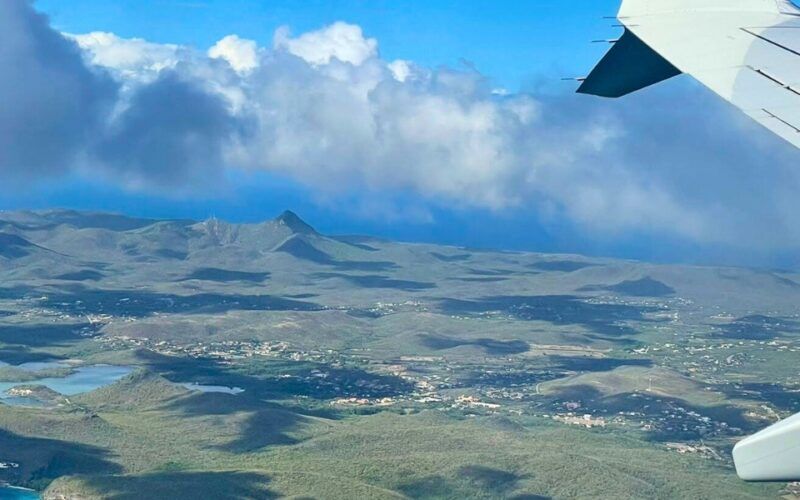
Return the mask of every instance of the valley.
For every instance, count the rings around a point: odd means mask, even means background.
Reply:
[[[729,452],[739,439],[800,410],[797,356],[800,349],[800,276],[792,272],[650,264],[632,261],[398,243],[367,237],[323,235],[290,211],[262,224],[239,225],[218,221],[159,221],[96,213],[54,211],[0,213],[0,462],[17,465],[0,469],[0,481],[37,490],[45,498],[266,498],[282,496],[326,498],[626,498],[791,498],[795,485],[746,484],[736,479]]]

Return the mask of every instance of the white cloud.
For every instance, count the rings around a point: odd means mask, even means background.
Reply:
[[[409,79],[412,74],[412,67],[410,61],[402,60],[395,60],[387,65],[393,76],[396,80],[402,83]]]
[[[174,68],[184,56],[187,50],[177,45],[151,43],[139,38],[127,39],[121,38],[112,33],[104,32],[92,32],[87,34],[69,35],[84,50],[92,64],[109,68],[119,72],[125,79],[153,79],[161,70]]]
[[[77,157],[84,172],[100,172],[138,189],[219,182],[226,170],[243,169],[276,172],[293,177],[326,199],[362,197],[364,208],[399,193],[431,206],[467,207],[498,211],[538,211],[540,215],[564,219],[605,234],[638,231],[678,236],[701,242],[745,242],[753,247],[800,243],[799,201],[800,177],[793,168],[797,155],[696,87],[680,87],[681,106],[675,106],[675,87],[664,86],[613,103],[585,97],[502,93],[475,69],[426,69],[405,60],[385,61],[379,57],[377,41],[366,37],[359,26],[338,23],[293,38],[285,28],[277,31],[273,48],[259,47],[253,42],[229,35],[205,53],[186,47],[123,39],[107,32],[72,36],[92,65],[84,66],[76,49],[66,42],[56,54],[67,63],[61,66],[30,64],[23,72],[6,70],[13,79],[0,87],[10,102],[43,105],[48,79],[75,83],[50,122],[59,124],[45,135],[71,138],[55,155],[42,155],[41,138],[31,139],[17,126],[7,148],[0,148],[0,172],[26,172],[22,164],[36,158],[41,171],[49,161],[55,173],[77,168]],[[28,25],[9,21],[0,33],[0,64],[19,59],[13,42]],[[0,124],[29,123],[28,104],[0,108]],[[34,15],[25,0],[0,2],[15,20],[21,11]],[[28,37],[59,38],[38,20]],[[86,98],[95,87],[108,89],[102,102]],[[112,86],[95,65],[107,68],[117,83]],[[77,127],[84,115],[93,117],[93,127]],[[39,108],[34,116],[50,116]],[[34,62],[41,54],[27,55]]]
[[[240,73],[246,73],[256,68],[259,63],[259,50],[255,41],[242,39],[235,35],[228,35],[216,43],[208,52],[209,57],[213,58],[226,60],[231,66],[235,70]]]
[[[274,38],[274,48],[283,49],[313,65],[322,65],[329,64],[333,58],[355,65],[360,65],[369,59],[377,56],[378,44],[375,39],[364,37],[361,27],[343,22],[337,22],[319,30],[303,34],[293,39],[287,27],[282,28],[276,31]]]

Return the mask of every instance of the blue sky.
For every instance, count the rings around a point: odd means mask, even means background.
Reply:
[[[602,17],[616,14],[618,2],[614,0],[522,0],[498,2],[486,0],[116,0],[37,0],[37,6],[51,17],[56,28],[69,32],[110,31],[124,37],[138,37],[157,42],[186,44],[207,48],[229,33],[268,43],[278,26],[287,25],[300,34],[337,21],[346,21],[360,25],[368,36],[379,39],[382,56],[387,59],[409,59],[429,67],[458,64],[466,59],[499,84],[514,90],[541,84],[542,79],[555,86],[569,86],[560,82],[560,76],[580,76],[588,71],[607,47],[589,42],[594,39],[612,37],[620,31],[610,26],[615,22]]]
[[[786,267],[795,267],[800,243],[798,154],[688,78],[681,77],[616,101],[575,95],[576,84],[560,78],[586,74],[609,46],[589,41],[618,35],[612,19],[618,1],[593,1],[317,0],[69,0],[8,0],[0,4],[0,71],[9,77],[0,82],[0,128],[12,132],[0,141],[0,210],[61,207],[121,212],[140,216],[202,219],[212,215],[234,221],[256,222],[292,208],[322,231],[479,247],[580,253],[659,261]]]

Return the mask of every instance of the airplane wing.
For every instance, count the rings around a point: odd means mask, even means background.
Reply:
[[[800,413],[774,425],[758,433],[739,442],[734,449],[733,456],[738,475],[743,479],[749,481],[797,481],[800,477]]]
[[[776,134],[800,149],[800,10],[788,0],[623,0],[618,19],[626,29],[623,35],[580,86],[578,92],[608,97],[620,97],[682,73],[690,75]]]
[[[800,10],[788,0],[624,0],[618,18],[625,28],[623,35],[580,86],[578,92],[607,97],[620,97],[683,73],[690,75],[779,136],[800,149]],[[742,479],[750,481],[800,481],[800,413],[738,443],[733,452],[737,472]]]

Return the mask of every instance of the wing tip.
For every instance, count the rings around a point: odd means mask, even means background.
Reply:
[[[679,69],[637,37],[633,32],[626,28],[622,36],[601,60],[578,89],[578,93],[610,98],[619,98],[673,77],[682,73]]]

